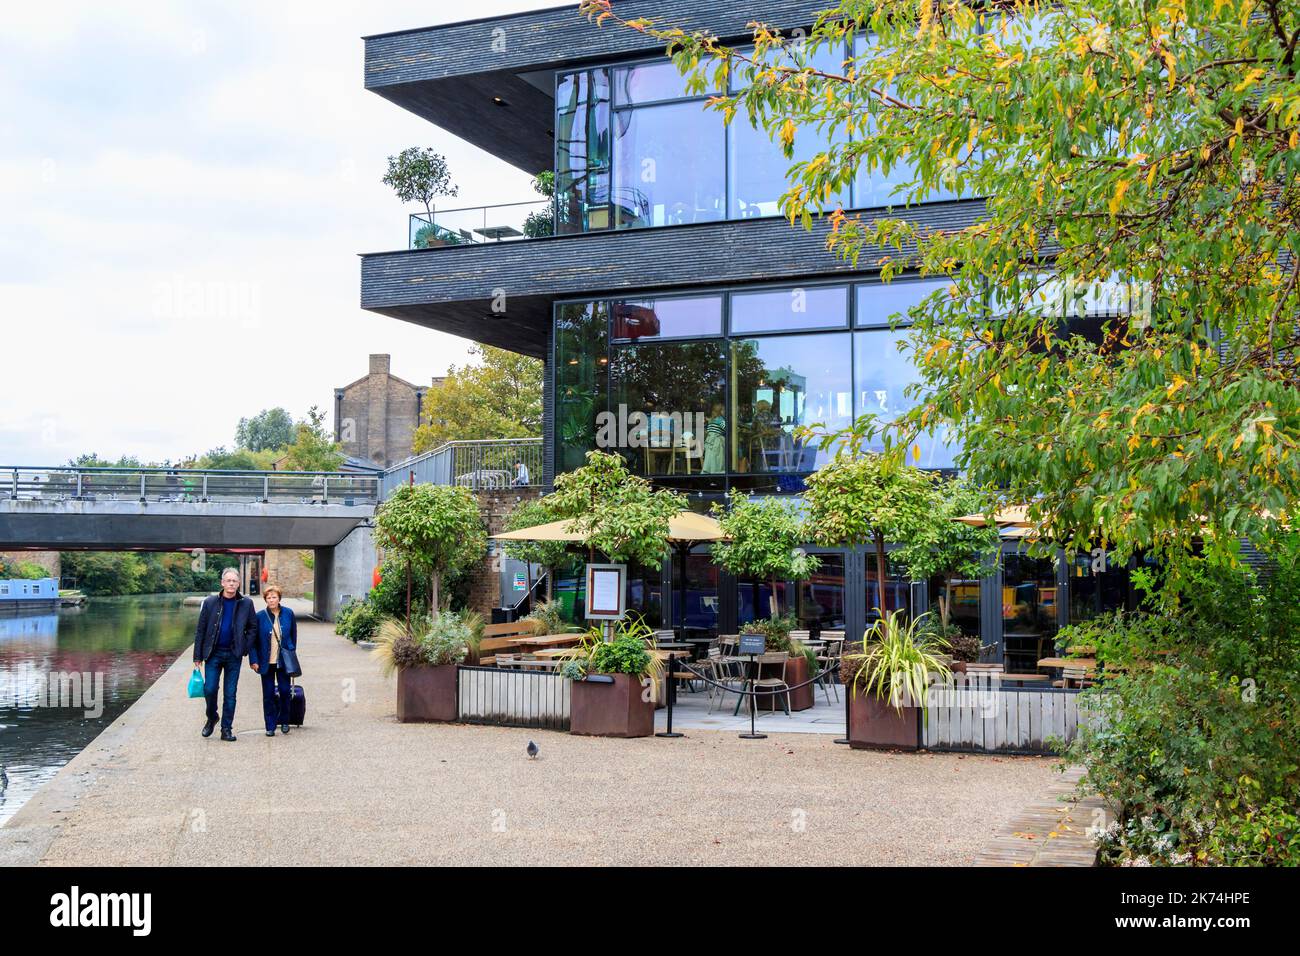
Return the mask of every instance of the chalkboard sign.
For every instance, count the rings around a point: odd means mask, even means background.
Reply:
[[[738,653],[741,655],[760,655],[765,653],[765,637],[761,634],[741,634],[739,637],[739,646]]]

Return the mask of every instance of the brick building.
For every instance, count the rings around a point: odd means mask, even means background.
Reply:
[[[391,355],[371,354],[367,375],[335,391],[334,406],[335,438],[347,455],[372,462],[386,468],[410,456],[414,431],[418,425],[427,387],[414,385],[390,373]]]

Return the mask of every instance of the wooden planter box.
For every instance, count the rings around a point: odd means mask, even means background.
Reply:
[[[642,701],[643,690],[640,678],[625,674],[606,675],[613,678],[613,683],[578,680],[572,682],[570,705],[570,732],[575,735],[618,737],[643,737],[653,734],[655,705],[653,700]]]
[[[800,655],[792,655],[787,663],[785,671],[785,682],[792,686],[809,680],[810,674],[807,659]],[[792,712],[810,709],[814,706],[814,692],[816,685],[809,682],[806,686],[791,690],[789,694],[789,704]],[[782,711],[786,694],[764,694],[757,698],[758,710]]]
[[[398,673],[397,686],[397,718],[399,722],[442,722],[457,720],[457,665],[401,669]]]
[[[850,692],[847,702],[849,714],[848,723],[850,747],[854,749],[886,749],[917,750],[920,746],[920,708],[907,706],[898,711],[886,701],[879,700],[874,694],[864,696]]]

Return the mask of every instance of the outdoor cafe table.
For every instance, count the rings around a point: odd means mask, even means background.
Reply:
[[[1037,664],[1039,668],[1061,669],[1068,667],[1084,667],[1089,674],[1095,672],[1098,663],[1095,658],[1072,658],[1046,657],[1038,660]]]
[[[554,635],[537,635],[530,637],[512,639],[510,643],[523,647],[537,647],[541,648],[571,645],[581,642],[583,635],[579,634],[558,634]]]

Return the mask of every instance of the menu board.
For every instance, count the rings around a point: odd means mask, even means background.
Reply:
[[[598,564],[588,564],[586,572],[586,601],[585,616],[590,619],[600,619],[613,620],[622,618],[625,612],[626,572],[626,565]]]

